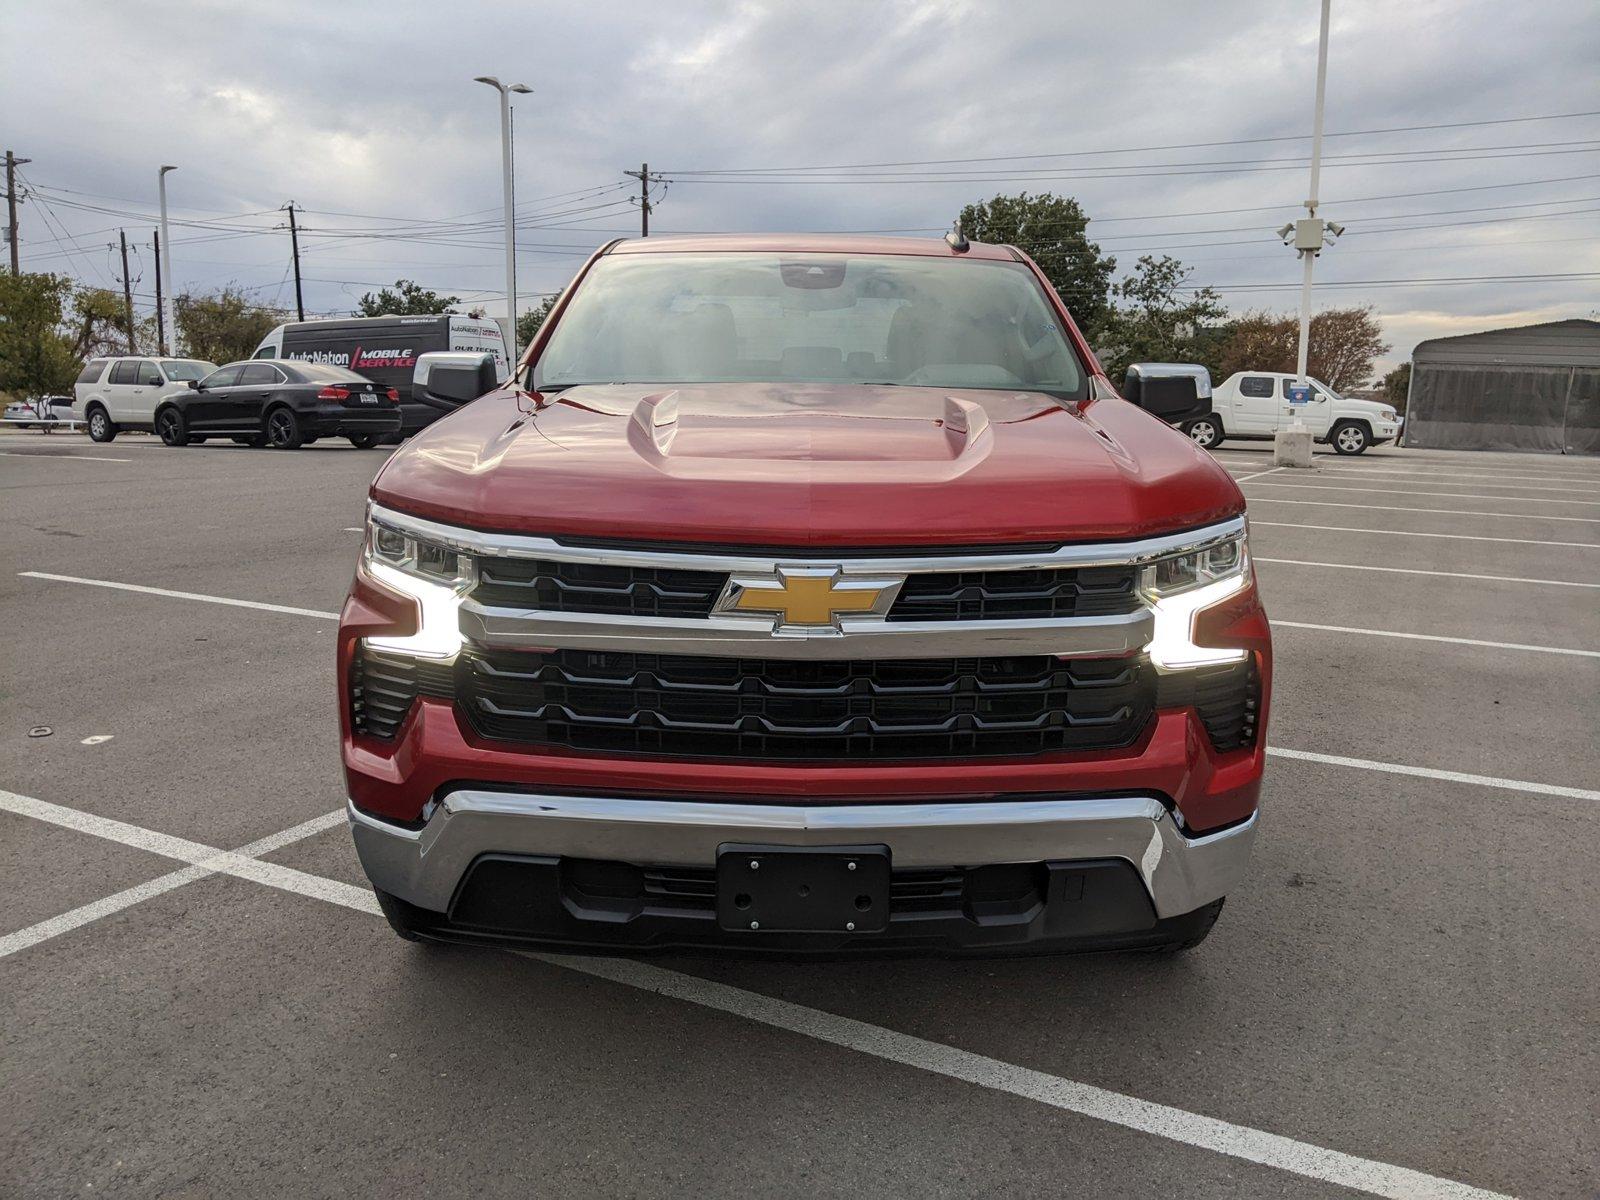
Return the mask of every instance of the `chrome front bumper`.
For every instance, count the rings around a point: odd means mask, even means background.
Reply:
[[[615,860],[641,865],[711,867],[722,843],[755,843],[778,846],[888,845],[896,869],[1121,858],[1135,866],[1161,918],[1180,916],[1224,896],[1245,872],[1259,817],[1202,838],[1185,836],[1161,802],[1147,796],[1063,799],[1047,797],[995,801],[841,805],[758,804],[534,794],[464,789],[447,794],[421,829],[405,829],[346,806],[357,850],[365,872],[377,888],[423,909],[448,911],[459,882],[479,854],[500,853]]]

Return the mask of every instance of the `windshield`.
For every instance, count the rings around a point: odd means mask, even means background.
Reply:
[[[163,361],[161,365],[168,379],[172,381],[182,381],[199,380],[217,369],[215,364],[195,361]]]
[[[534,387],[545,389],[588,383],[849,382],[971,389],[1040,390],[1075,399],[1086,395],[1086,377],[1031,272],[1022,263],[909,256],[741,253],[660,253],[603,257],[583,280],[538,363]]]

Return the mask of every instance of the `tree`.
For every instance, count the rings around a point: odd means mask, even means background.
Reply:
[[[1408,360],[1388,372],[1379,382],[1378,387],[1384,392],[1387,402],[1399,413],[1405,413],[1412,371],[1412,363]]]
[[[516,320],[516,338],[518,346],[525,349],[531,344],[536,334],[560,298],[560,292],[545,298],[537,308],[523,313]]]
[[[1382,338],[1382,330],[1371,306],[1326,310],[1311,317],[1308,344],[1307,373],[1337,391],[1357,387],[1370,378],[1374,361],[1391,348]],[[1297,367],[1298,317],[1255,310],[1236,320],[1219,360],[1219,378],[1247,370],[1293,373]]]
[[[28,273],[0,276],[0,391],[27,397],[68,392],[86,355],[129,352],[123,297],[103,289],[77,289],[67,276]]]
[[[71,281],[63,276],[32,273],[0,276],[0,390],[25,398],[68,391],[80,366],[71,336],[64,330],[71,303]]]
[[[1188,290],[1186,283],[1193,270],[1170,256],[1153,257],[1141,255],[1134,273],[1116,285],[1112,308],[1102,337],[1108,361],[1102,362],[1113,380],[1120,379],[1133,361],[1196,362],[1214,356],[1218,334],[1213,325],[1227,313],[1218,294],[1210,288]]]
[[[970,239],[988,243],[1016,245],[1036,261],[1092,343],[1103,335],[1111,310],[1109,292],[1116,259],[1101,255],[1098,245],[1088,240],[1085,232],[1089,220],[1076,199],[1046,194],[1034,196],[1024,193],[1016,196],[998,196],[989,202],[964,207],[959,217],[962,233]]]
[[[387,315],[432,315],[445,313],[460,302],[458,297],[440,295],[410,280],[402,279],[395,282],[394,289],[384,288],[375,294],[368,293],[360,300],[355,316],[372,317]]]
[[[227,287],[210,294],[181,293],[175,300],[178,341],[187,355],[205,361],[223,363],[251,357],[264,336],[288,317],[284,311],[255,304],[240,289]]]

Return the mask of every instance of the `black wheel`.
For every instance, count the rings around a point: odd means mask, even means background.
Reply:
[[[1220,421],[1214,416],[1209,415],[1190,421],[1184,426],[1184,430],[1194,443],[1204,449],[1213,449],[1223,441],[1223,430]]]
[[[109,443],[114,439],[117,433],[117,429],[103,408],[97,405],[90,408],[87,419],[89,435],[92,441],[99,443]]]
[[[190,439],[182,412],[173,407],[162,408],[156,415],[155,422],[156,430],[164,444],[170,447],[181,447],[190,444]]]
[[[235,444],[252,448],[261,448],[267,445],[265,435],[259,435],[241,436],[235,436],[231,439]]]
[[[1330,433],[1329,439],[1335,452],[1341,455],[1359,455],[1371,446],[1371,436],[1367,426],[1359,422],[1351,421],[1338,424]]]
[[[298,449],[304,442],[304,438],[297,415],[288,407],[277,407],[269,413],[266,420],[266,437],[269,444],[275,449]]]
[[[376,447],[382,435],[374,434],[351,435],[348,439],[355,448],[362,449],[370,449]]]
[[[1210,904],[1187,915],[1185,931],[1173,940],[1147,949],[1145,953],[1159,957],[1172,957],[1189,951],[1205,940],[1214,926],[1224,905],[1225,898],[1220,898]]]

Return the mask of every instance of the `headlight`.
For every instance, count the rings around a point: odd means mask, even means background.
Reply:
[[[379,522],[368,516],[362,566],[379,583],[418,602],[420,626],[415,634],[400,636],[372,636],[363,640],[375,649],[433,658],[452,658],[460,649],[459,609],[461,597],[475,580],[475,564],[470,555],[462,554],[448,546]]]
[[[1151,660],[1161,670],[1173,670],[1243,661],[1246,650],[1198,646],[1193,639],[1194,615],[1245,587],[1250,576],[1246,532],[1240,532],[1220,541],[1160,559],[1142,569],[1140,584],[1142,593],[1151,603],[1155,626],[1149,649]]]
[[[1396,410],[1392,408],[1384,408],[1381,413],[1381,418],[1386,421],[1391,422],[1395,421],[1398,415]]]

